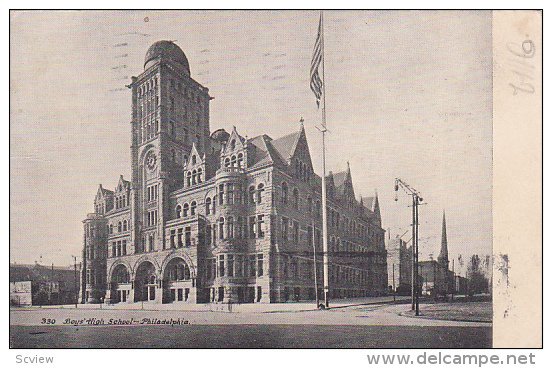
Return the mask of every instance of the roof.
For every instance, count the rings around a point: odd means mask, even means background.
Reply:
[[[372,196],[368,197],[362,197],[362,200],[365,207],[371,210],[372,210],[375,203],[375,196]]]
[[[190,69],[188,60],[185,55],[181,48],[172,41],[163,40],[156,42],[150,46],[145,55],[144,68],[147,69],[149,62],[160,58],[170,60],[183,66],[190,75]]]
[[[299,139],[302,131],[300,129],[299,131],[289,134],[275,140],[272,140],[271,143],[283,160],[287,162],[292,155]]]

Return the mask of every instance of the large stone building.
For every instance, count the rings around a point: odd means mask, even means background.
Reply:
[[[149,301],[159,303],[181,302],[196,303],[216,302],[229,303],[259,302],[264,303],[315,298],[313,244],[316,248],[318,284],[322,290],[321,201],[321,178],[314,173],[305,132],[302,125],[295,132],[277,139],[262,135],[247,139],[234,128],[230,133],[222,129],[210,131],[209,112],[210,92],[191,77],[188,59],[174,42],[158,41],[150,47],[146,54],[143,74],[132,78],[131,163],[130,182],[121,176],[113,191],[99,186],[94,202],[94,211],[84,220],[83,275],[83,302],[128,302]],[[330,289],[332,298],[363,296],[385,292],[387,280],[386,255],[377,196],[356,200],[350,170],[328,175],[328,218],[330,253]]]

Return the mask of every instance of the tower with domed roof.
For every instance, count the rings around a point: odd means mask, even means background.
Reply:
[[[208,89],[197,82],[191,76],[189,62],[181,48],[172,41],[163,40],[153,43],[146,52],[144,63],[144,71],[138,76],[133,78],[129,87],[132,91],[132,143],[131,147],[132,165],[132,243],[138,252],[157,250],[164,246],[164,226],[168,214],[167,203],[169,193],[183,185],[183,166],[193,145],[201,152],[208,150],[210,145],[209,112],[209,104],[210,98]]]

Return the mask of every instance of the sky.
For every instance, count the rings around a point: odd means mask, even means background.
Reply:
[[[193,78],[208,88],[213,99],[210,106],[211,130],[236,127],[241,135],[252,137],[263,133],[276,138],[299,129],[299,120],[303,118],[315,170],[321,174],[321,137],[316,127],[322,119],[309,86],[310,63],[319,19],[317,11],[152,11],[37,11],[10,13],[10,258],[11,262],[65,265],[82,252],[82,221],[93,208],[93,200],[99,183],[112,190],[121,174],[130,178],[130,92],[124,85],[143,71],[144,56],[151,43],[163,39],[176,41],[188,57]],[[420,208],[420,258],[437,257],[440,246],[442,213],[446,210],[449,257],[492,254],[492,52],[491,13],[484,11],[325,11],[325,73],[328,134],[327,170],[343,171],[350,162],[356,196],[379,195],[383,227],[393,236],[409,231],[411,219],[410,198],[402,191],[395,202],[394,178],[400,178],[422,193],[425,205]]]

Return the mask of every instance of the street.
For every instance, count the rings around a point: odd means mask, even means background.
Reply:
[[[233,313],[202,310],[150,310],[43,308],[12,309],[10,315],[10,346],[14,348],[480,348],[491,347],[492,335],[491,324],[482,322],[448,321],[408,316],[409,304],[373,304],[344,306],[324,311],[294,309],[259,312],[247,310]]]

